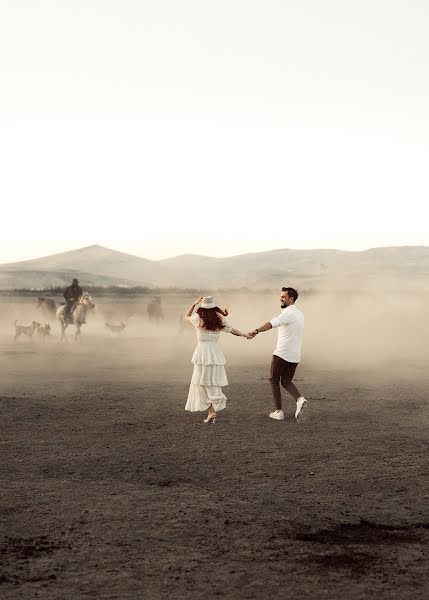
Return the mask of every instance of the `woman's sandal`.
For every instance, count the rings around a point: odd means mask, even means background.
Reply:
[[[211,417],[208,416],[205,420],[204,418],[204,423],[209,424],[211,423],[215,425],[216,413],[213,414],[209,416]]]

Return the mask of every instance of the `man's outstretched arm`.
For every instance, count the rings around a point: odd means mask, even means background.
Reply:
[[[252,338],[256,336],[259,333],[270,330],[272,327],[272,326],[271,322],[268,322],[263,325],[250,332],[249,333],[249,334]]]

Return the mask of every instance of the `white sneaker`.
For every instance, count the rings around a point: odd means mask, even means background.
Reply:
[[[295,418],[296,420],[300,419],[305,411],[307,403],[307,400],[303,397],[301,396],[297,401],[296,405]]]
[[[269,417],[270,416],[273,419],[280,420],[284,420],[284,414],[283,410],[277,410],[274,412],[270,413]]]

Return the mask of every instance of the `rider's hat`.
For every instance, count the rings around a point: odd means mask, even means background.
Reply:
[[[79,283],[78,280],[79,279],[73,278],[72,282],[72,286],[73,284],[77,284]]]

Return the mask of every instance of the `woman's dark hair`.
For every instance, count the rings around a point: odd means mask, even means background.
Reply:
[[[224,311],[218,307],[207,309],[199,307],[197,313],[203,320],[203,328],[212,331],[222,330],[224,326],[220,315],[227,316],[229,312],[226,310]]]

